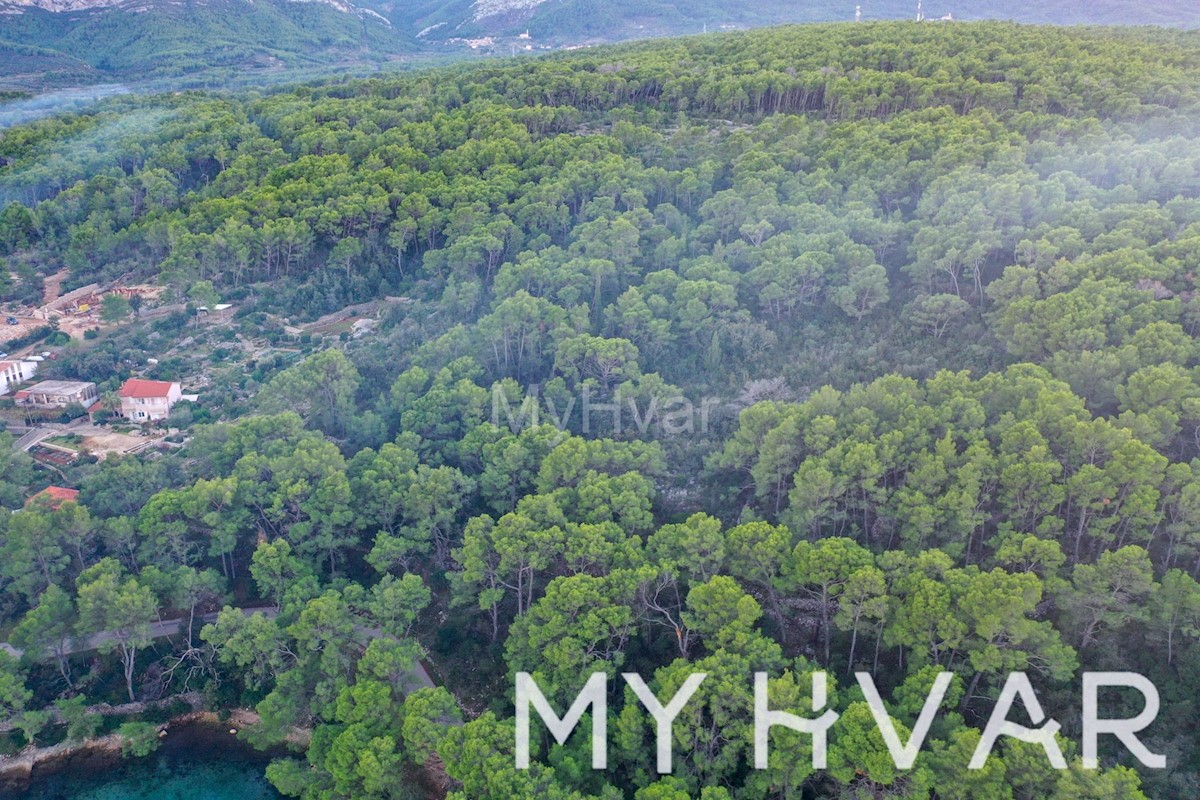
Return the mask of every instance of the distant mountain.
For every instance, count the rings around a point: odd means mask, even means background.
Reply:
[[[858,7],[864,20],[917,18],[918,0],[728,0],[416,0],[384,0],[375,6],[398,26],[425,40],[436,41],[456,37],[513,36],[528,30],[532,42],[549,41],[554,43],[596,41],[694,33],[725,28],[743,28],[792,22],[853,21]],[[1127,25],[1147,24],[1180,27],[1200,27],[1200,4],[1194,0],[1040,0],[1036,2],[1014,2],[1010,0],[923,0],[921,12],[926,19],[1005,19],[1033,23]]]
[[[419,54],[510,54],[639,38],[667,36],[795,22],[854,20],[857,5],[863,20],[917,18],[917,0],[581,0],[149,0],[0,0],[0,91],[155,78],[215,82],[338,65],[370,65]],[[1043,0],[1017,3],[1010,0],[923,0],[921,11],[927,20],[1011,19],[1020,22],[1070,24],[1146,24],[1200,28],[1200,3],[1195,0]]]
[[[420,48],[413,38],[394,30],[390,21],[372,9],[337,0],[11,0],[0,0],[0,88],[39,88],[102,81],[191,76],[204,72],[280,71],[329,64],[378,61],[414,52]]]

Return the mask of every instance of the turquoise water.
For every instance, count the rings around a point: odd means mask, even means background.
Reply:
[[[270,756],[249,748],[228,734],[224,726],[182,725],[173,727],[158,751],[144,758],[124,759],[111,754],[83,755],[45,769],[38,768],[29,787],[24,791],[0,788],[0,800],[163,800],[279,800],[283,797],[262,777]]]
[[[249,763],[207,763],[181,757],[152,755],[144,759],[120,764],[99,774],[85,775],[61,774],[39,779],[28,792],[17,795],[20,800],[275,800],[281,797],[262,776],[264,765]]]

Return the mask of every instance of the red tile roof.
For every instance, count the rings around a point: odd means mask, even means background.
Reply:
[[[123,398],[163,398],[167,397],[173,384],[171,382],[136,379],[129,379],[121,386],[118,395]]]
[[[52,507],[56,508],[65,502],[76,502],[79,494],[78,490],[62,487],[54,486],[50,486],[29,498],[26,503],[27,506],[37,500],[45,498]]]

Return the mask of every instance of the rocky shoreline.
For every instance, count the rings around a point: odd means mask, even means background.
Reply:
[[[130,716],[143,713],[154,708],[164,708],[176,704],[183,704],[195,711],[201,710],[205,702],[199,692],[190,692],[170,696],[156,701],[137,702],[114,705],[103,703],[89,706],[85,709],[88,713],[106,717],[113,716]],[[49,715],[49,724],[62,724],[62,712],[57,708],[52,706],[44,709]],[[9,719],[0,721],[0,732],[8,732],[16,729],[15,721]],[[0,763],[3,763],[4,756],[0,756]]]
[[[65,742],[45,747],[28,747],[18,753],[0,757],[0,796],[8,796],[8,792],[25,792],[34,779],[64,771],[103,772],[122,761],[121,749],[122,737],[115,733],[79,742]],[[234,739],[231,734],[258,721],[258,715],[250,709],[235,709],[225,718],[212,711],[193,711],[172,718],[159,726],[160,736],[166,744],[173,746],[181,739],[179,746],[187,746],[199,740],[212,745],[222,738]],[[308,742],[297,736],[293,743],[302,746]],[[236,739],[234,745],[249,748]]]

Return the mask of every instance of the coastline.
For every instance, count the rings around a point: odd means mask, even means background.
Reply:
[[[44,747],[28,747],[18,753],[0,757],[0,796],[7,796],[7,792],[26,792],[37,779],[66,771],[101,772],[125,760],[121,753],[122,736],[114,733],[77,742],[64,742]],[[272,757],[270,751],[258,751],[229,733],[255,724],[260,719],[254,710],[239,708],[230,711],[227,718],[214,711],[196,710],[174,717],[158,726],[163,747],[183,747],[202,742],[210,746],[217,744],[234,746],[248,754],[261,754],[264,763]],[[288,740],[289,745],[300,747],[307,746],[307,737],[298,732]]]

